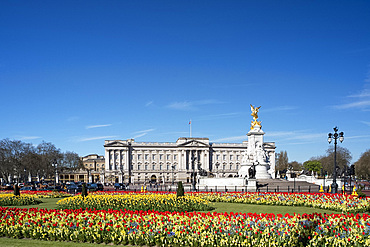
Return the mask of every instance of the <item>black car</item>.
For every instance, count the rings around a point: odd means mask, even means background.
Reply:
[[[98,184],[96,183],[88,183],[87,185],[87,189],[97,191],[103,191],[104,189],[103,185],[99,183]]]
[[[115,190],[126,190],[127,188],[125,184],[121,183],[116,183],[114,184]]]
[[[35,191],[36,191],[36,187],[30,186],[25,186],[20,189],[20,190]]]
[[[68,186],[67,187],[66,191],[71,194],[75,194],[81,192],[82,192],[82,186],[78,186],[74,184],[72,184]]]
[[[65,191],[62,186],[50,186],[46,189],[48,190],[61,192]]]

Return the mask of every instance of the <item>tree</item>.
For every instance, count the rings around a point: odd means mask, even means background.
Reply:
[[[346,148],[338,146],[337,147],[337,154],[336,158],[337,166],[337,174],[341,174],[344,170],[348,169],[348,167],[352,158],[350,151]],[[316,159],[321,162],[324,171],[325,170],[330,176],[333,172],[334,164],[334,147],[329,147],[326,152],[327,154],[318,158]]]
[[[82,161],[77,153],[68,151],[67,150],[64,154],[63,152],[63,159],[59,162],[61,162],[61,169],[72,170],[76,170],[82,168],[84,168],[83,165]]]
[[[40,156],[40,164],[36,174],[40,175],[40,174],[46,177],[48,176],[52,176],[55,172],[54,168],[51,166],[56,160],[58,164],[60,164],[63,157],[63,155],[60,150],[55,147],[54,144],[43,141],[42,143],[37,146],[37,152]]]
[[[276,154],[276,166],[275,170],[278,171],[282,172],[287,170],[289,162],[288,163],[288,159],[287,152],[285,151],[280,151],[280,153]]]
[[[0,173],[3,179],[7,182],[12,182],[7,179],[11,176],[15,174],[18,178],[23,176],[25,167],[23,163],[23,159],[26,152],[30,145],[17,140],[4,139],[0,141]]]
[[[360,179],[365,179],[369,180],[370,178],[370,150],[369,148],[366,152],[362,153],[361,158],[360,156],[359,160],[354,163],[355,168],[355,172],[356,176]]]
[[[296,161],[291,161],[293,162],[289,162],[288,167],[295,171],[301,171],[302,169],[302,164]]]
[[[322,165],[320,161],[316,160],[310,160],[305,162],[304,162],[303,166],[306,171],[314,172],[318,172],[321,171],[322,167]]]
[[[26,143],[25,145],[24,152],[22,158],[22,164],[25,174],[24,173],[25,179],[30,174],[34,173],[34,171],[37,171],[41,161],[41,156],[38,154],[36,149],[32,144]]]

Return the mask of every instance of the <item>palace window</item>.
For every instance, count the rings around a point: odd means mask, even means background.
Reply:
[[[152,156],[152,160],[155,160],[156,156],[154,153]]]
[[[159,168],[159,170],[162,170],[162,165],[160,165]]]
[[[219,160],[220,159],[220,155],[216,155],[216,160]]]
[[[141,165],[138,165],[137,168],[139,171],[141,167]]]
[[[175,160],[177,160],[177,155],[175,154],[173,158]]]
[[[170,160],[170,156],[171,155],[167,154],[167,158],[165,159]]]
[[[163,154],[160,154],[159,157],[161,161],[163,158]]]
[[[233,160],[233,155],[230,155],[230,160]]]
[[[155,165],[152,166],[153,170],[155,170]]]
[[[145,165],[145,170],[148,170],[148,165]]]
[[[230,165],[230,170],[232,170],[232,165]]]
[[[141,160],[141,154],[138,154],[137,156],[138,160]]]
[[[167,165],[167,170],[169,170],[169,165]]]
[[[238,154],[236,158],[237,158],[238,161],[240,158],[240,156]]]
[[[226,155],[223,155],[223,160],[226,160]]]

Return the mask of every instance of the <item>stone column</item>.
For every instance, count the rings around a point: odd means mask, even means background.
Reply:
[[[205,150],[204,163],[203,170],[204,168],[207,172],[209,169],[209,150]]]
[[[105,170],[109,170],[109,165],[110,157],[109,153],[110,154],[108,149],[105,149]]]
[[[125,153],[125,165],[123,170],[128,173],[130,163],[129,165],[129,160],[130,156],[129,158],[130,155],[128,151],[128,148],[126,148]]]

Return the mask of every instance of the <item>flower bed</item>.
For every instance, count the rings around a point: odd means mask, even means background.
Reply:
[[[361,215],[345,214],[315,214],[291,215],[257,214],[219,213],[173,212],[110,210],[49,210],[5,208],[0,206],[0,236],[5,237],[84,242],[105,243],[157,246],[370,246],[370,216],[366,214]]]
[[[32,195],[36,197],[37,198],[59,198],[68,197],[72,195],[66,192],[48,191],[31,191],[25,190],[20,192],[22,196],[23,195],[25,194],[28,195]],[[11,191],[1,191],[0,194],[12,194],[15,192]]]
[[[175,194],[161,193],[125,193],[116,195],[112,194],[98,195],[100,194],[90,194],[89,196],[83,197],[81,195],[63,199],[57,202],[59,208],[66,209],[76,209],[83,208],[113,210],[125,209],[128,210],[145,210],[168,211],[201,211],[213,209],[207,200],[195,195],[189,195],[177,198]]]
[[[229,202],[238,203],[257,204],[274,205],[297,206],[304,206],[343,212],[349,212],[353,213],[362,212],[370,212],[370,198],[361,198],[348,195],[319,193],[271,193],[267,192],[263,193],[253,192],[244,193],[238,192],[210,192],[208,193],[200,192],[198,193],[191,193],[192,195],[196,195],[211,202]]]
[[[349,195],[321,193],[288,193],[280,192],[278,193],[270,192],[195,192],[188,192],[184,194],[199,197],[210,202],[222,202],[235,203],[256,204],[271,205],[294,206],[300,206],[317,208],[331,210],[345,213],[350,212],[348,213],[370,212],[370,198],[361,198]],[[109,191],[105,192],[94,192],[93,195],[105,195],[150,194],[160,194],[164,195],[169,194],[174,194],[174,192],[148,192],[144,193],[140,192],[124,192]]]
[[[37,198],[36,197],[31,195],[23,194],[19,196],[15,196],[12,194],[0,194],[0,206],[16,206],[29,205],[33,205],[41,203],[42,201]]]

